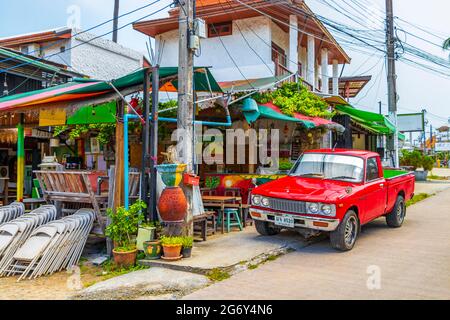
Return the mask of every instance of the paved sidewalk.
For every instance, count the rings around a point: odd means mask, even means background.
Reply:
[[[450,299],[450,190],[446,190],[409,208],[404,226],[399,229],[389,229],[382,218],[364,227],[354,250],[344,253],[335,251],[329,247],[328,241],[324,241],[285,255],[274,261],[261,265],[257,269],[244,271],[228,279],[185,296],[184,299],[396,299]],[[381,275],[377,284],[377,274]]]

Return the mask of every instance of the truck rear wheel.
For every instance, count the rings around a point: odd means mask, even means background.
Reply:
[[[263,221],[255,220],[255,226],[258,233],[265,236],[270,236],[278,234],[280,231],[280,229],[270,226],[268,222]]]
[[[405,200],[404,200],[403,196],[399,195],[397,198],[396,202],[393,209],[390,213],[386,215],[386,221],[388,226],[392,228],[397,228],[401,227],[404,221],[406,210]]]
[[[332,231],[330,234],[330,238],[331,246],[336,249],[342,251],[348,251],[353,248],[357,238],[359,229],[359,220],[356,214],[353,210],[349,210],[346,214],[336,230]]]

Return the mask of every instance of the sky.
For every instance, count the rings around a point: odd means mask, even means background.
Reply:
[[[69,23],[76,23],[83,29],[87,29],[112,18],[114,0],[109,0],[0,0],[0,37],[8,36],[65,26]],[[398,107],[400,113],[420,112],[423,108],[429,112],[427,118],[435,128],[447,123],[450,113],[450,79],[415,68],[402,62],[397,62],[397,85],[399,97]],[[422,49],[449,60],[449,52],[445,52],[437,46],[442,43],[441,38],[450,37],[450,20],[448,16],[450,9],[450,1],[434,0],[394,0],[394,15],[414,25],[418,25],[432,32],[435,36],[424,33],[399,20],[399,24],[407,31],[413,34],[431,40],[435,45],[420,40],[403,32],[399,31],[399,38]],[[348,76],[364,74],[373,76],[372,80],[356,99],[351,101],[355,107],[378,113],[378,101],[382,101],[383,113],[387,113],[387,94],[386,75],[383,57],[376,53],[364,54],[343,44],[343,47],[352,59],[351,64],[345,67],[343,75]],[[315,13],[330,19],[360,28],[383,29],[381,19],[384,9],[385,0],[368,0],[360,1],[369,5],[362,25],[351,21],[342,14],[325,5],[323,0],[305,0]],[[120,30],[118,43],[146,54],[146,36],[132,29],[131,25]],[[129,15],[120,19],[119,26],[126,24],[143,17],[169,4],[171,0],[160,0],[155,5]],[[151,0],[121,0],[121,14],[143,6],[152,2]],[[112,23],[89,31],[99,36],[111,31]],[[167,9],[152,16],[151,19],[168,15]],[[330,2],[337,2],[343,5],[342,1],[328,0]],[[104,38],[111,38],[110,34]]]

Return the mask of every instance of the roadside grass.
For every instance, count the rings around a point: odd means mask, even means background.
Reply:
[[[434,195],[435,194],[421,193],[420,194],[414,195],[414,196],[411,200],[407,201],[406,206],[408,207],[417,203]]]
[[[81,258],[79,264],[80,270],[82,283],[85,288],[89,287],[99,282],[103,281],[125,274],[132,272],[150,268],[145,266],[140,265],[136,265],[129,268],[121,268],[115,265],[114,260],[108,260],[100,266],[95,266],[91,264],[87,264],[87,259]]]
[[[219,268],[214,268],[205,275],[211,280],[214,281],[222,281],[227,279],[231,277],[231,275],[226,271]]]
[[[431,180],[438,180],[447,181],[449,180],[448,177],[446,177],[434,175],[431,173],[430,173],[427,178]]]

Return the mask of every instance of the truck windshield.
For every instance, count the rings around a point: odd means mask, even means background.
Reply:
[[[339,180],[355,182],[362,182],[363,176],[364,160],[361,158],[350,156],[321,153],[306,153],[298,160],[291,172],[290,175],[333,180]]]

